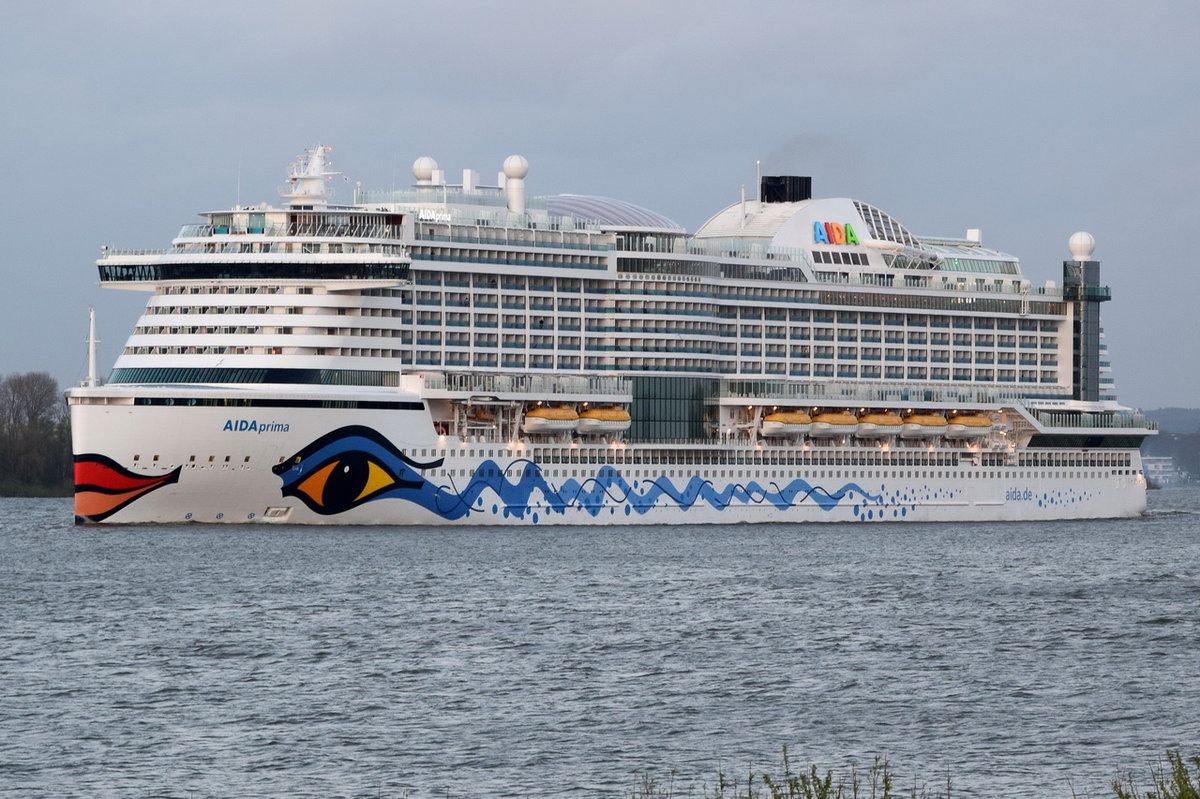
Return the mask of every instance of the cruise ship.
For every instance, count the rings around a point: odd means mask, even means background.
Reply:
[[[814,197],[810,177],[767,176],[692,233],[663,215],[622,200],[577,194],[526,195],[527,159],[510,155],[490,186],[471,168],[454,183],[430,156],[414,161],[412,186],[380,192],[356,187],[349,203],[335,201],[328,147],[314,145],[290,167],[278,202],[204,213],[160,251],[104,249],[97,265],[103,287],[148,292],[147,304],[106,379],[92,366],[81,385],[68,391],[74,448],[76,521],[81,524],[178,523],[440,525],[1041,520],[1132,516],[1144,511],[1146,483],[1138,447],[1155,426],[1113,396],[1099,310],[1109,298],[1089,233],[1072,234],[1061,280],[1034,286],[1013,256],[985,246],[978,230],[959,237],[916,235],[883,210],[856,199]]]

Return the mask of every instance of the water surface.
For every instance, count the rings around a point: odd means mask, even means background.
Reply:
[[[1058,523],[445,529],[166,526],[75,528],[67,500],[0,500],[0,676],[0,796],[522,796],[621,797],[638,784],[638,773],[678,771],[676,796],[712,785],[717,770],[777,769],[780,746],[824,769],[888,757],[906,785],[953,776],[956,796],[1104,796],[1117,769],[1145,770],[1169,746],[1200,753],[1200,493],[1183,489],[1152,492],[1150,513],[1139,519]]]

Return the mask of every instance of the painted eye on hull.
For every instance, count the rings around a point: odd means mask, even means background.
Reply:
[[[283,480],[281,495],[296,497],[316,513],[330,515],[341,513],[369,501],[423,490],[428,484],[418,471],[441,467],[443,460],[439,458],[429,462],[419,462],[410,458],[377,431],[363,426],[352,425],[336,429],[316,439],[289,458],[272,467],[272,471]]]
[[[369,454],[359,451],[352,451],[341,454],[318,468],[285,492],[300,499],[314,511],[324,514],[334,514],[346,511],[403,482]]]

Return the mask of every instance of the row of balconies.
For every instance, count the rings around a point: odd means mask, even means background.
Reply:
[[[870,366],[796,363],[775,360],[761,361],[713,360],[709,358],[646,358],[621,356],[575,355],[529,355],[514,353],[499,354],[493,350],[475,352],[450,350],[438,353],[422,352],[414,358],[408,349],[395,350],[375,348],[341,347],[308,348],[298,347],[252,347],[230,346],[210,347],[127,347],[125,353],[134,355],[247,354],[310,355],[395,358],[403,365],[521,369],[584,369],[594,371],[623,371],[665,373],[763,374],[779,376],[827,378],[857,380],[908,380],[955,382],[1038,384],[1052,385],[1058,382],[1057,372],[1050,370],[956,370],[909,367],[907,372]]]

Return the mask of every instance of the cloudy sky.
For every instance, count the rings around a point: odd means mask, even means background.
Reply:
[[[0,261],[7,287],[0,295],[0,374],[45,369],[67,386],[85,376],[86,308],[98,308],[103,372],[108,370],[145,301],[145,294],[99,289],[94,262],[101,245],[160,248],[199,211],[275,199],[285,167],[303,147],[318,141],[334,146],[334,166],[369,189],[408,182],[413,159],[432,154],[452,178],[471,167],[490,178],[512,152],[529,158],[528,192],[613,195],[655,209],[692,229],[753,185],[756,159],[765,173],[812,174],[817,195],[855,197],[885,209],[917,234],[956,235],[980,227],[985,244],[1018,255],[1033,281],[1059,280],[1071,232],[1090,230],[1114,299],[1103,312],[1121,400],[1140,407],[1200,406],[1200,291],[1191,246],[1200,214],[1200,5],[1193,2],[1083,0],[760,2],[344,2],[104,2],[14,4],[0,26],[0,141],[6,154]]]

